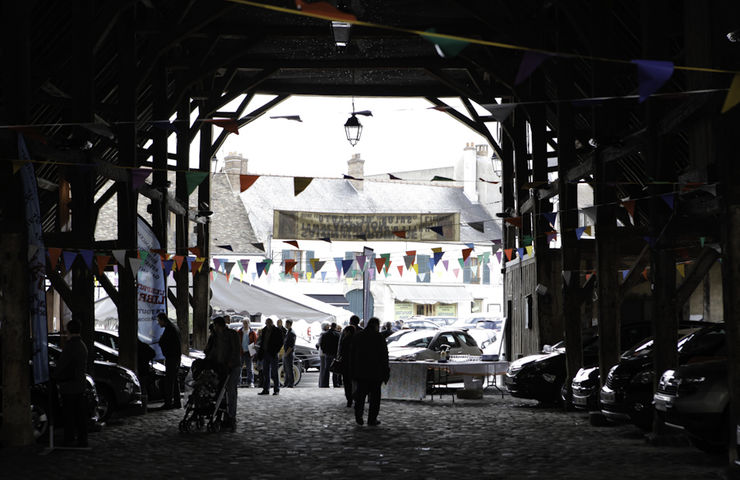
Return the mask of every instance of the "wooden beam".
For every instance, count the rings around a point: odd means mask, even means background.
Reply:
[[[640,282],[640,278],[644,269],[648,264],[650,260],[650,254],[651,254],[649,245],[645,245],[639,255],[634,264],[630,269],[628,273],[619,287],[619,296],[621,299],[625,298],[626,293]]]
[[[679,309],[686,303],[707,274],[711,268],[721,255],[713,248],[705,246],[693,264],[681,285],[677,288],[675,297],[676,308]]]

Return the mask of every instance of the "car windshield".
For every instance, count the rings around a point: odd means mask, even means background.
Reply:
[[[400,336],[392,346],[401,347],[411,347],[426,348],[429,344],[434,336],[434,332],[424,331],[410,331],[408,334]]]

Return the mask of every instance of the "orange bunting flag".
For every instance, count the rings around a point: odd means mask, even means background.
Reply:
[[[685,277],[685,264],[679,264],[677,265],[676,266],[677,270],[681,276],[681,277]]]
[[[462,250],[462,255],[463,261],[466,261],[470,255],[473,249],[471,248],[466,248]]]
[[[180,270],[185,257],[181,255],[175,255],[174,258],[177,269],[178,270]]]
[[[299,245],[297,241],[296,240],[293,240],[289,241],[285,241],[283,242],[289,245],[296,247],[294,248],[299,248]]]
[[[328,20],[335,20],[356,21],[357,17],[353,14],[341,11],[326,1],[308,2],[301,0],[296,0],[296,8],[310,15]]]
[[[506,256],[507,260],[511,261],[513,251],[514,250],[510,248],[508,249],[504,249],[504,252]]]
[[[205,119],[202,121],[206,122],[211,123],[222,128],[228,132],[232,133],[239,134],[239,126],[236,120],[232,119]]]
[[[292,275],[296,282],[300,281],[299,280],[299,274],[295,272]]]
[[[110,260],[111,256],[101,255],[96,255],[96,261],[98,268],[98,272],[99,276],[102,276],[105,269],[105,268]]]
[[[642,276],[646,279],[644,280],[649,280],[648,275],[648,268],[646,268],[642,271]]]
[[[402,266],[397,266],[398,271],[401,276],[403,275],[403,271],[404,267]]]
[[[51,263],[51,267],[54,271],[57,267],[58,262],[60,255],[61,257],[62,249],[60,248],[55,248],[51,247],[47,249],[47,250]]]
[[[250,188],[259,177],[259,175],[240,175],[240,192],[243,192]]]
[[[506,221],[505,222],[509,223],[514,226],[521,229],[522,227],[523,222],[522,217],[509,217],[504,219]]]
[[[188,248],[188,252],[189,250],[194,256],[199,257],[201,256],[200,249],[200,248],[196,246],[197,247],[192,247]]]
[[[630,216],[634,217],[636,200],[629,200],[625,201],[622,201],[622,204],[627,211],[630,215]]]
[[[393,231],[393,234],[400,238],[406,238],[406,231]]]

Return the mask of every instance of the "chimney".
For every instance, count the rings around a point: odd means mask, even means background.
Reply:
[[[466,146],[463,153],[463,172],[462,179],[464,183],[463,191],[471,202],[478,202],[477,183],[477,149],[473,142],[466,143]]]
[[[247,174],[247,164],[248,160],[235,152],[231,152],[226,156],[224,158],[223,172],[226,173],[229,182],[233,192],[238,193],[240,192],[240,174]]]
[[[359,180],[364,179],[364,160],[360,158],[360,153],[356,154],[353,154],[350,160],[348,160],[348,175],[357,179],[357,180],[350,180],[350,182],[354,188],[358,191],[363,191],[363,186],[364,182]]]

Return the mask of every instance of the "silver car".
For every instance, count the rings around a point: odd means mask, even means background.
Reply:
[[[388,343],[389,355],[390,360],[402,361],[435,360],[440,359],[440,352],[447,346],[449,355],[465,355],[480,356],[482,352],[474,338],[463,330],[446,328],[448,329],[432,330],[427,329],[412,331],[402,335],[396,340]]]

